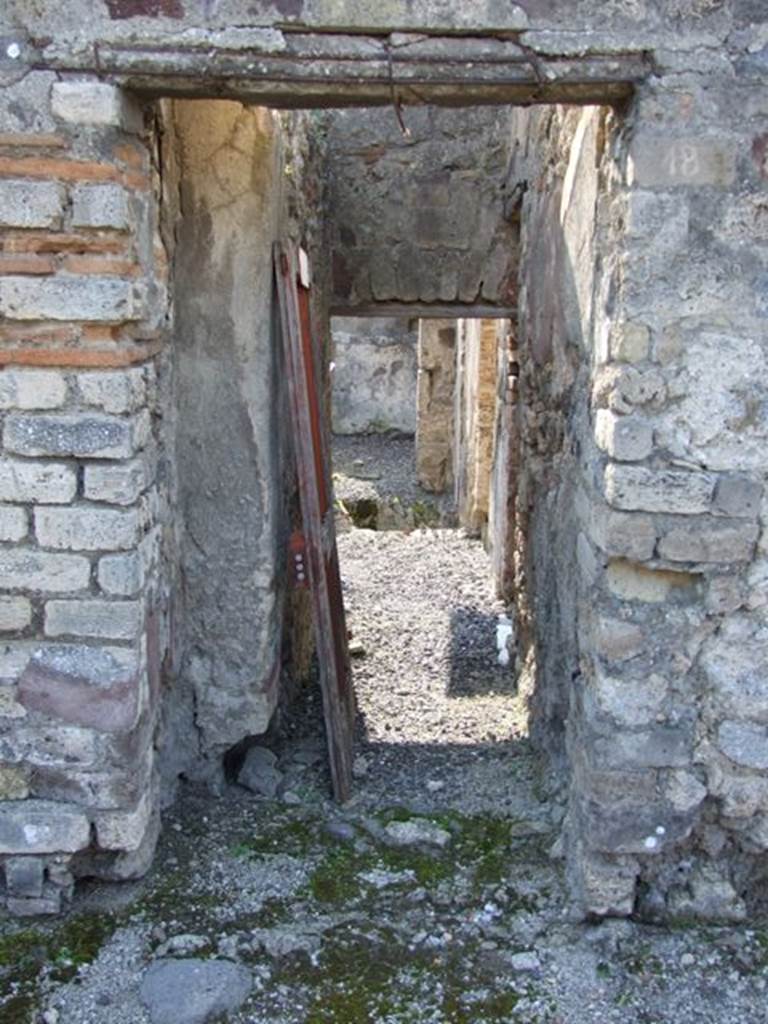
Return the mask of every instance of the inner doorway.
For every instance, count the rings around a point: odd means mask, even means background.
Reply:
[[[531,671],[515,635],[515,614],[501,574],[494,578],[493,546],[504,543],[494,499],[493,478],[508,455],[505,407],[508,397],[510,325],[508,320],[336,318],[332,322],[331,382],[333,479],[339,553],[359,718],[354,766],[356,799],[373,805],[513,815],[543,829],[552,828],[552,807],[530,798],[538,768],[528,740],[527,695]]]

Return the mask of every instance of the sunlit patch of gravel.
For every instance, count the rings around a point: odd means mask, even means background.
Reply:
[[[551,812],[549,786],[544,786],[527,738],[527,714],[514,665],[499,666],[495,629],[505,605],[495,597],[488,555],[480,542],[458,530],[422,529],[408,533],[353,530],[338,537],[348,627],[352,635],[353,675],[360,717],[358,748],[358,800],[368,802],[399,799],[418,807],[448,806],[469,813],[489,810],[545,817]]]

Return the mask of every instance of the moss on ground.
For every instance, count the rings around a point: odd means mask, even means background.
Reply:
[[[284,855],[298,857],[308,856],[319,849],[324,850],[332,840],[324,831],[322,819],[318,817],[294,817],[277,810],[274,817],[264,823],[258,834],[244,837],[231,847],[230,852],[233,856],[240,858],[270,855]]]
[[[246,835],[229,849],[233,857],[258,858],[280,855],[307,858],[312,868],[305,890],[290,897],[269,899],[260,909],[227,921],[231,933],[271,927],[292,920],[302,900],[325,909],[369,913],[371,935],[339,931],[325,941],[317,964],[300,957],[288,958],[295,970],[297,958],[302,964],[307,1024],[363,1024],[383,1019],[405,1023],[420,1020],[418,1007],[426,1005],[446,1024],[507,1021],[520,995],[499,988],[495,978],[465,977],[466,963],[476,955],[464,941],[449,954],[407,946],[400,934],[376,928],[377,908],[392,897],[392,889],[378,890],[361,876],[374,868],[397,872],[428,891],[454,887],[471,903],[499,884],[514,893],[508,883],[523,860],[540,859],[546,838],[532,835],[524,823],[490,815],[467,816],[454,812],[418,815],[404,807],[389,808],[377,816],[381,826],[393,821],[426,820],[448,831],[453,839],[444,850],[414,846],[396,847],[361,831],[359,843],[340,841],[327,833],[322,815],[275,807],[271,818],[261,824],[257,834]],[[198,933],[220,929],[218,893],[189,894],[188,867],[154,875],[143,888],[141,895],[118,913],[83,913],[37,927],[9,926],[0,938],[0,1018],[4,1024],[33,1024],[38,1014],[38,983],[43,971],[56,981],[72,980],[81,965],[92,962],[117,928],[129,922],[171,920]],[[515,896],[505,911],[530,910],[536,906],[532,897]],[[653,972],[653,963],[641,956],[627,969]]]
[[[405,1024],[417,1024],[425,1020],[439,1020],[445,1024],[500,1024],[509,1020],[521,996],[517,990],[501,987],[495,978],[479,976],[474,966],[471,980],[467,973],[469,961],[478,950],[463,945],[443,953],[409,947],[393,930],[372,928],[368,934],[362,934],[359,929],[346,925],[338,928],[328,935],[320,956],[313,962],[301,957],[292,957],[282,964],[276,980],[296,987],[305,994],[305,1024],[372,1024],[384,1020]]]
[[[46,968],[54,981],[63,982],[71,980],[82,965],[93,961],[106,940],[112,935],[118,924],[117,916],[103,913],[73,915],[50,927],[24,928],[13,929],[0,936],[0,992],[10,993],[7,999],[0,998],[0,1018],[4,1024],[31,1024],[36,1020],[37,1006],[37,984],[42,971]]]
[[[526,824],[511,818],[488,815],[465,815],[454,811],[421,815],[417,815],[401,807],[387,809],[378,816],[384,826],[391,821],[425,820],[451,833],[453,837],[449,852],[451,863],[465,867],[470,873],[476,890],[507,881],[514,872],[515,864],[524,859],[539,860],[544,853],[549,837],[532,834]],[[439,872],[435,880],[440,880]]]

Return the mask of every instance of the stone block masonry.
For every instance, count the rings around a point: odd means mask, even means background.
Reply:
[[[766,279],[766,37],[759,0],[659,3],[425,3],[126,4],[38,1],[0,5],[0,25],[19,53],[0,62],[0,362],[10,374],[0,386],[3,622],[19,624],[0,650],[0,853],[12,910],[52,909],[68,884],[51,860],[59,855],[81,872],[90,851],[114,878],[147,861],[154,834],[153,719],[167,628],[154,539],[163,511],[163,472],[153,470],[150,364],[161,344],[167,309],[165,254],[155,224],[161,195],[177,246],[175,344],[179,373],[179,470],[187,677],[207,749],[216,753],[263,727],[277,689],[259,690],[280,649],[278,552],[285,516],[276,488],[282,414],[267,313],[271,279],[262,241],[282,231],[274,183],[297,178],[309,149],[292,151],[289,175],[277,157],[273,116],[239,104],[266,96],[289,107],[383,103],[382,118],[335,115],[337,165],[332,259],[338,304],[362,310],[388,303],[518,303],[515,399],[514,582],[522,640],[535,656],[534,737],[569,774],[570,797],[564,845],[574,903],[582,914],[742,916],[758,904],[768,853],[768,580]],[[155,193],[151,152],[136,106],[114,86],[124,80],[150,95],[223,95],[227,114],[181,104],[166,124],[165,187]],[[449,105],[480,99],[494,104],[484,164],[474,145],[477,110],[452,139],[450,121],[409,105],[426,99]],[[118,636],[103,636],[105,605],[123,609]],[[511,258],[507,241],[519,222],[520,245]],[[400,132],[392,100],[413,134]],[[293,195],[306,215],[308,188]],[[55,375],[29,383],[31,368]]]
[[[639,92],[634,134],[624,155],[615,114],[595,109],[517,112],[512,123],[520,157],[512,176],[536,183],[524,196],[521,214],[521,336],[522,468],[516,513],[519,535],[525,537],[517,588],[524,636],[527,615],[536,640],[539,680],[532,707],[538,741],[568,759],[572,774],[566,841],[573,898],[582,912],[672,914],[702,863],[719,895],[718,913],[744,915],[743,892],[756,891],[763,870],[768,803],[766,723],[766,606],[765,480],[764,353],[752,340],[762,335],[759,292],[736,284],[739,297],[715,283],[736,252],[763,250],[746,227],[720,230],[725,196],[734,189],[754,196],[764,189],[764,173],[738,155],[737,131],[745,154],[757,125],[751,115],[728,104],[725,90],[712,108],[712,82],[692,78]],[[704,916],[713,913],[712,890],[684,900],[688,913]],[[589,181],[597,165],[605,192]],[[563,296],[552,300],[552,280],[559,281]],[[528,590],[535,614],[524,607]]]
[[[356,310],[386,314],[387,303],[436,307],[469,305],[508,308],[516,303],[517,244],[504,207],[505,178],[510,158],[505,112],[492,107],[450,111],[416,106],[408,110],[408,133],[405,137],[389,110],[339,110],[331,115],[329,125],[329,190],[332,207],[334,306],[336,313],[354,316]]]
[[[140,111],[113,86],[94,81],[61,80],[45,93],[45,120],[55,131],[0,138],[0,399],[0,589],[0,628],[4,641],[0,680],[0,853],[10,910],[20,914],[57,911],[87,859],[108,872],[130,872],[129,863],[146,863],[157,834],[157,787],[153,781],[153,738],[158,694],[149,687],[163,655],[164,618],[156,540],[165,500],[158,464],[155,412],[157,381],[154,354],[159,350],[166,307],[164,254],[151,189],[151,155],[143,139]]]

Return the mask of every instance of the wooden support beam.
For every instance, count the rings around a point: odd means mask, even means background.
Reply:
[[[471,36],[420,36],[397,33],[378,35],[253,30],[212,33],[174,34],[128,40],[101,40],[92,48],[67,47],[64,41],[30,58],[30,67],[68,72],[93,72],[140,94],[159,96],[226,98],[284,108],[384,105],[390,103],[462,106],[482,104],[581,103],[617,103],[631,96],[635,84],[652,74],[652,64],[645,53],[592,53],[574,56],[539,54],[515,39]]]
[[[331,304],[330,314],[336,317],[397,317],[401,318],[442,319],[515,318],[518,310],[514,307],[485,304],[437,303],[414,302],[410,303],[392,301],[354,305]]]

